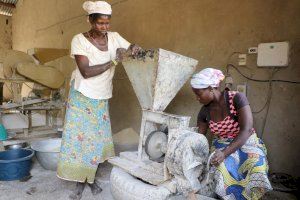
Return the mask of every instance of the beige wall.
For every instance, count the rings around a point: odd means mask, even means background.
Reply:
[[[256,46],[261,42],[289,41],[291,45],[291,61],[289,67],[276,72],[275,79],[300,80],[300,55],[300,1],[296,0],[281,1],[275,0],[262,0],[245,1],[229,0],[225,1],[209,0],[126,0],[109,2],[116,3],[113,7],[112,30],[117,31],[130,41],[138,44],[145,48],[162,48],[195,58],[199,60],[198,71],[205,66],[217,66],[223,69],[227,62],[236,63],[236,55],[229,57],[233,52],[246,52],[248,47]],[[77,33],[87,31],[89,26],[81,6],[83,0],[20,0],[13,16],[13,49],[25,51],[29,48],[40,47],[69,48],[71,37]],[[280,171],[300,176],[300,164],[298,152],[300,152],[299,138],[300,128],[300,100],[299,85],[280,83],[274,83],[272,98],[265,129],[264,139],[269,151],[269,159],[272,171]],[[117,70],[114,83],[114,97],[111,101],[111,113],[113,132],[117,132],[128,127],[132,127],[138,132],[140,124],[140,107],[123,68],[120,66]],[[167,112],[192,116],[191,125],[195,125],[197,113],[201,106],[197,103],[189,85],[186,84],[167,108]],[[248,95],[253,111],[257,110],[265,104],[269,84],[248,82]],[[240,67],[241,71],[258,79],[268,79],[270,70],[256,67],[256,55],[248,55],[248,67]],[[262,123],[266,113],[264,112],[254,115],[255,126],[260,136],[262,128]],[[246,83],[245,79],[238,75],[235,71],[231,70],[235,83]]]
[[[0,49],[0,63],[5,54],[5,52],[1,50],[11,49],[12,47],[12,18],[8,16],[0,15]],[[0,71],[0,77],[3,77],[3,72]]]
[[[4,62],[3,61],[3,59],[6,55],[5,50],[10,49],[12,49],[12,18],[8,16],[0,15],[0,55],[0,63]],[[3,95],[4,97],[10,95],[10,93],[8,89],[6,83],[3,88]],[[1,68],[0,70],[0,77],[3,78],[4,78],[3,72]]]
[[[11,17],[6,16],[2,15],[0,15],[0,28],[1,26],[0,33],[0,49],[11,49],[12,47],[12,43],[11,30],[12,28]]]

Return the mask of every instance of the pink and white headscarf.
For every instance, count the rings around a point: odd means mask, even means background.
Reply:
[[[212,68],[206,68],[200,71],[200,72],[193,75],[191,81],[191,86],[196,89],[204,89],[210,87],[208,86],[215,87],[219,87],[220,83],[225,77],[222,72],[222,71]]]

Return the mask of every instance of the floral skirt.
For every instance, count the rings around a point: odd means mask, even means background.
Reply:
[[[62,142],[57,171],[57,175],[59,178],[71,181],[93,183],[98,166],[98,164],[114,156],[114,149],[111,131],[111,127],[109,115],[108,100],[99,100],[86,97],[79,92],[75,90],[72,84],[67,105],[64,128],[62,138]]]
[[[217,195],[223,199],[228,200],[260,199],[268,190],[272,190],[272,187],[268,179],[267,173],[268,171],[268,165],[266,157],[266,148],[262,142],[255,133],[250,136],[245,144],[239,149],[226,158],[216,169],[215,176],[214,178],[216,183],[216,191]],[[218,149],[222,150],[228,146],[233,139],[215,139],[213,142],[213,150]]]

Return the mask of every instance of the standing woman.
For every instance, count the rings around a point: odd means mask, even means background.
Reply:
[[[131,50],[132,54],[136,54],[142,49],[129,43],[116,32],[109,32],[109,28],[112,11],[110,6],[107,2],[101,1],[92,2],[88,1],[83,4],[83,9],[88,13],[91,29],[87,32],[75,35],[71,44],[71,57],[75,58],[77,64],[77,68],[72,75],[71,86],[67,105],[64,128],[63,132],[61,149],[57,171],[57,176],[62,179],[77,182],[76,191],[69,197],[73,199],[80,199],[86,183],[90,186],[93,194],[99,194],[102,190],[95,180],[95,175],[99,164],[114,156],[114,150],[109,113],[108,101],[112,96],[112,81],[117,63],[122,61],[122,55],[127,49]]]
[[[244,94],[233,91],[219,91],[219,83],[225,78],[220,70],[211,68],[207,68],[192,76],[191,84],[192,88],[199,102],[204,105],[201,109],[198,116],[199,133],[206,134],[208,129],[215,137],[212,144],[212,150],[215,152],[212,158],[212,164],[216,166],[215,180],[216,186],[216,194],[223,199],[229,200],[256,199],[260,199],[265,192],[272,189],[267,176],[268,167],[265,147],[262,142],[257,136],[253,126],[253,121],[251,109],[248,100]]]

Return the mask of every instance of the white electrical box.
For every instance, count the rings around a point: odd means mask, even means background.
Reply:
[[[261,67],[284,67],[288,66],[289,60],[289,43],[287,42],[278,42],[274,43],[262,43],[258,45],[257,65]]]

